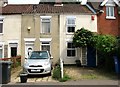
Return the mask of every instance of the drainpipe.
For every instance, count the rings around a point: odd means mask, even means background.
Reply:
[[[64,74],[63,71],[63,58],[61,56],[61,52],[60,53],[60,65],[61,73],[61,77],[62,79],[64,75],[62,74]],[[60,38],[60,25],[61,27],[60,22],[60,13],[58,16],[58,23],[59,35],[59,40]],[[61,42],[62,41],[59,41],[59,45]],[[60,49],[62,48],[59,49],[60,51],[62,51]]]
[[[60,61],[61,73],[61,78],[63,78],[63,61],[60,57]]]

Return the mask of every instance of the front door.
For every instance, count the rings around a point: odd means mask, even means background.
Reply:
[[[16,57],[17,55],[17,47],[11,47],[11,57]]]
[[[96,65],[96,49],[95,49],[92,47],[87,47],[87,66],[91,67],[95,67]]]
[[[33,50],[33,45],[26,45],[25,50],[25,58],[28,58],[31,54],[31,53]]]

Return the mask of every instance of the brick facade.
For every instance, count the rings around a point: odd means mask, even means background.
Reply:
[[[108,34],[118,36],[120,31],[120,29],[119,31],[120,27],[119,26],[119,30],[118,28],[120,21],[119,22],[120,17],[118,20],[118,14],[117,5],[115,8],[115,15],[116,19],[106,19],[106,7],[105,6],[103,7],[104,13],[102,13],[98,14],[98,21],[97,19],[98,25],[98,33],[101,34]]]

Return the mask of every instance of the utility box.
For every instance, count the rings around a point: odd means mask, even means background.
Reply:
[[[11,66],[12,62],[10,61],[0,61],[0,84],[6,84],[10,82],[11,76]]]

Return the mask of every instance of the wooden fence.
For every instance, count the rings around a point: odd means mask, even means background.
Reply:
[[[12,67],[14,68],[21,64],[21,56],[15,56],[17,57],[5,58],[0,58],[0,61],[11,61],[12,63]]]

